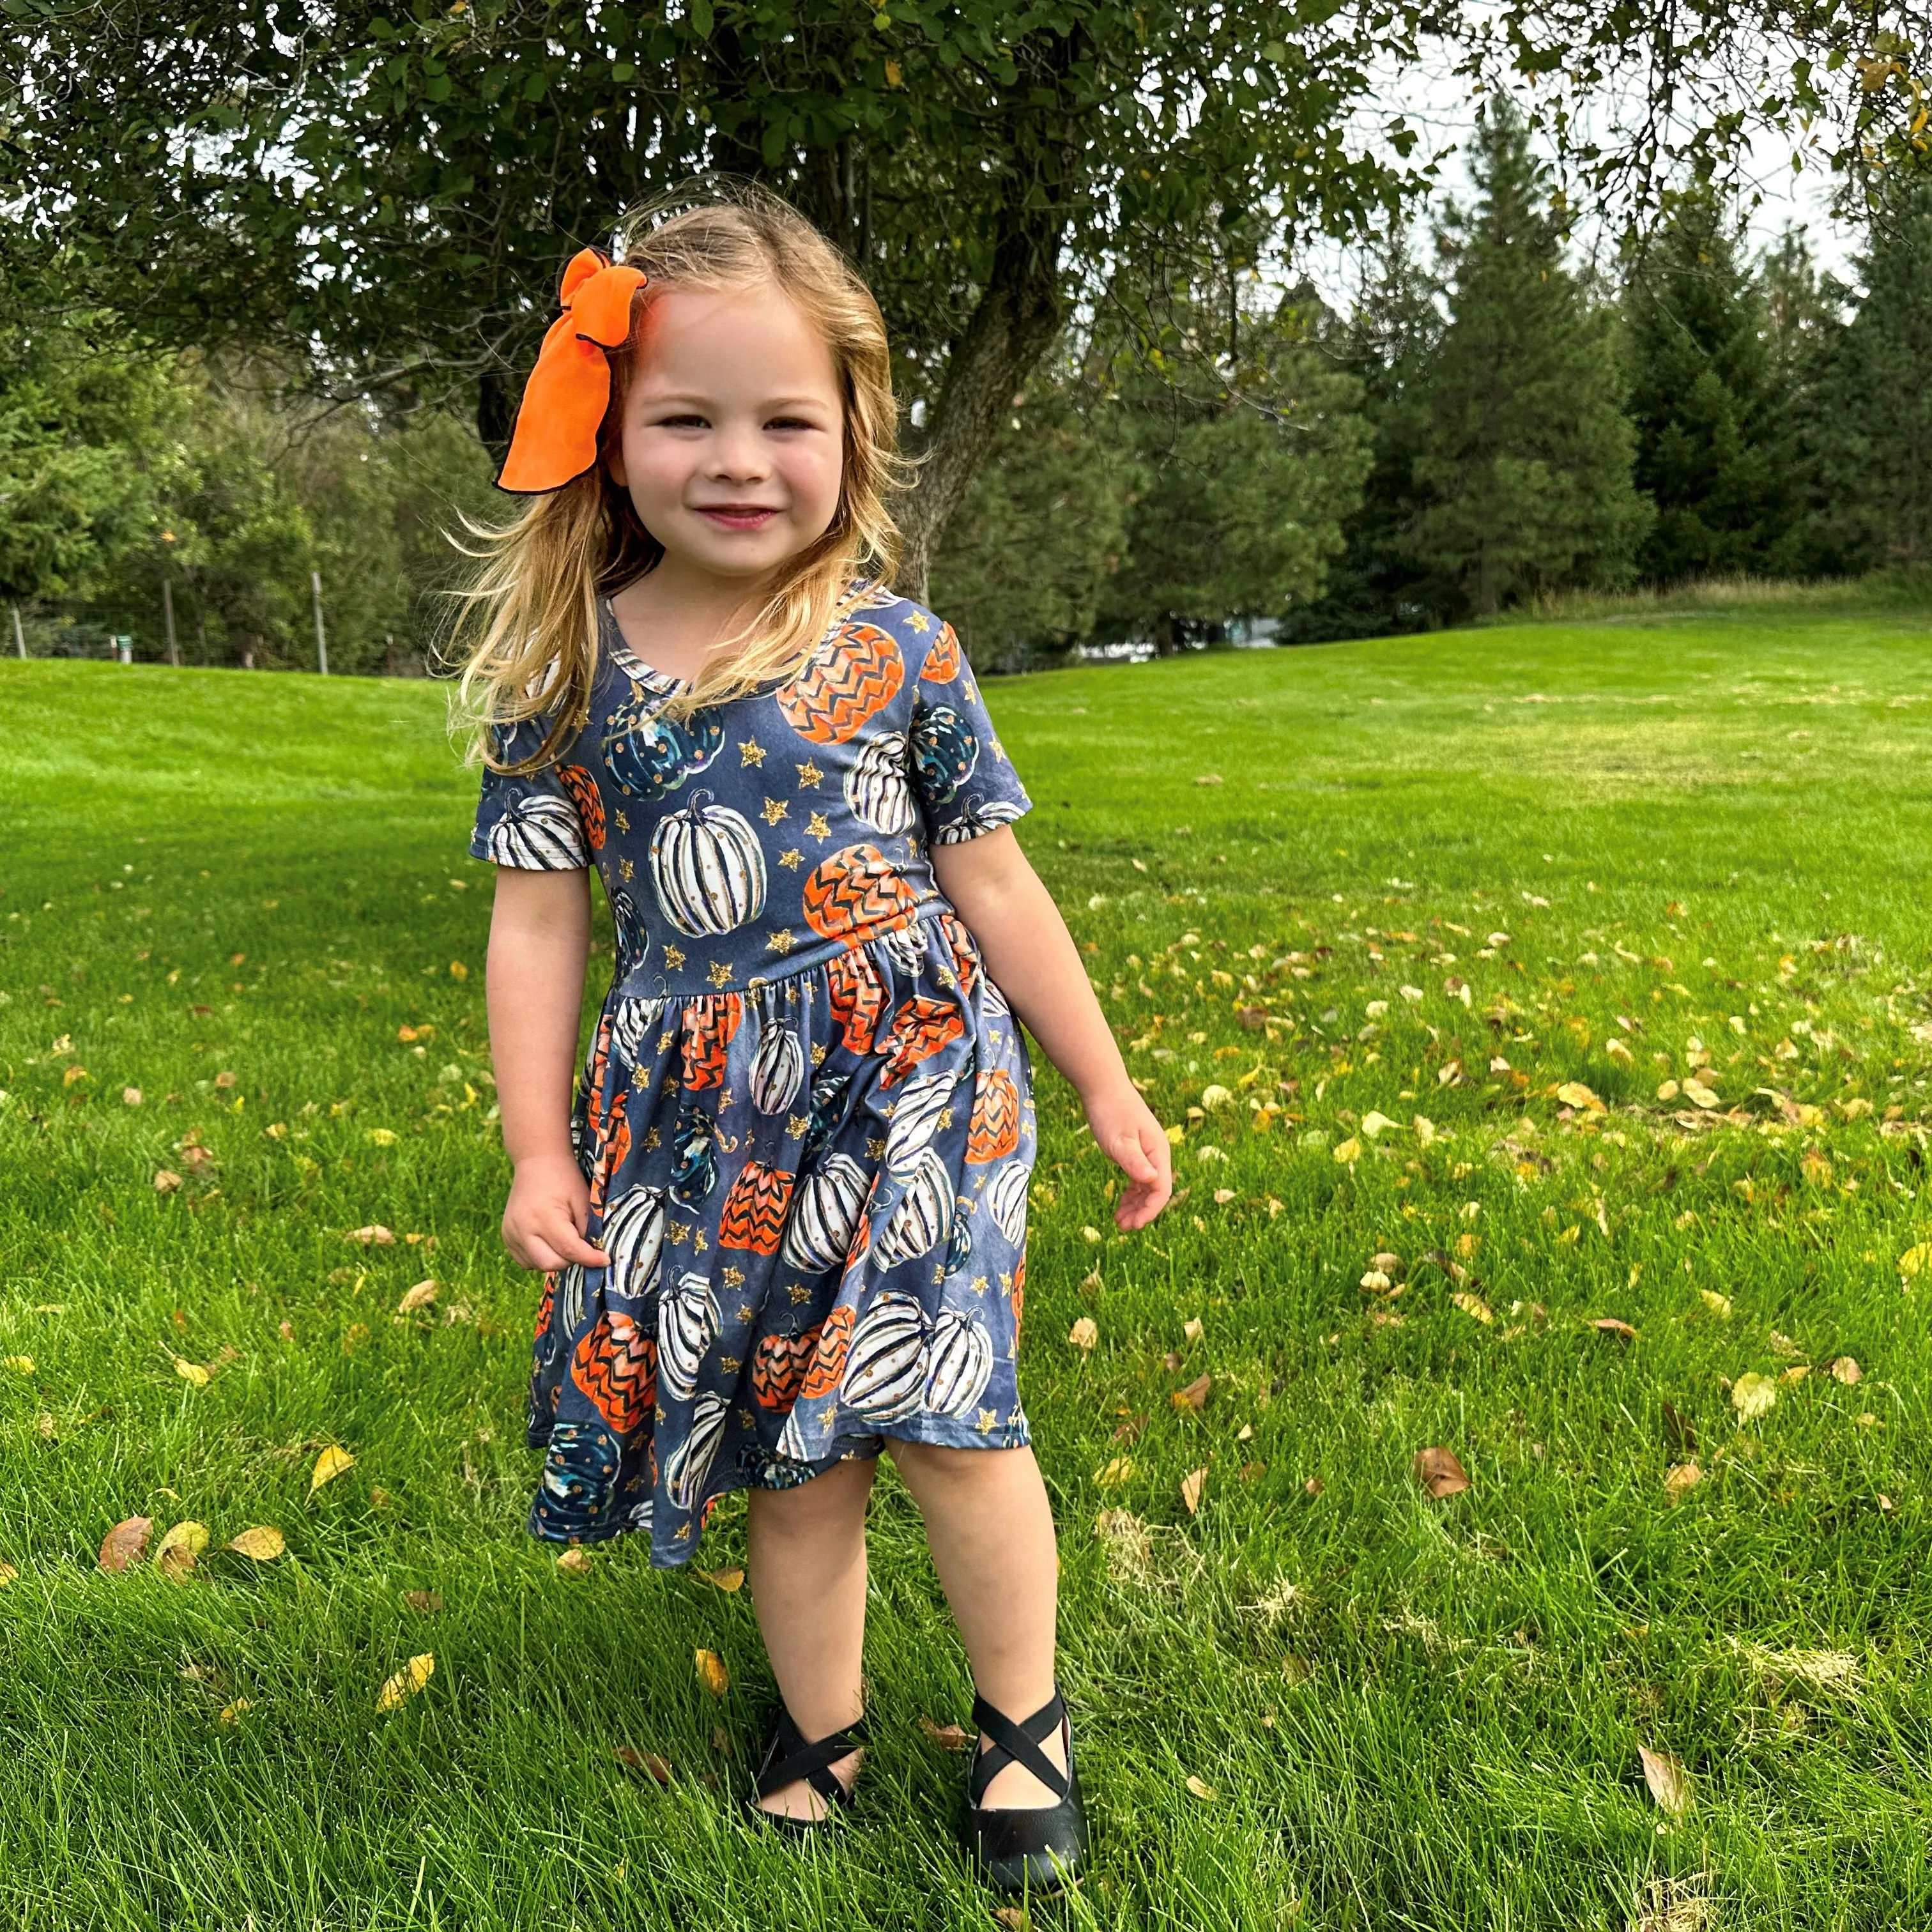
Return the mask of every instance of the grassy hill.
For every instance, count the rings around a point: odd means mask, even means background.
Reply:
[[[1926,613],[1765,604],[1070,672],[998,684],[991,701],[1039,807],[1021,836],[1064,905],[1156,1110],[1184,1130],[1177,1205],[1143,1237],[1120,1238],[1066,1090],[1045,1070],[1022,1384],[1062,1527],[1064,1664],[1101,1849],[1081,1902],[1034,1910],[1036,1927],[1878,1927],[1924,1922],[1932,1723],[1925,1143],[1932,1066],[1932,658]],[[770,1695],[746,1594],[613,1546],[570,1571],[520,1528],[536,1463],[519,1426],[533,1285],[507,1263],[481,996],[489,874],[464,855],[474,784],[448,744],[441,692],[417,684],[0,662],[0,1906],[19,1927],[986,1927],[991,1916],[956,1848],[964,1767],[920,1728],[965,1720],[970,1693],[907,1496],[886,1478],[874,1508],[872,1756],[856,1829],[803,1856],[738,1822]],[[153,1519],[149,1561],[121,1575],[96,1567],[103,1537],[133,1516]],[[699,1560],[728,1584],[742,1551],[741,1502],[720,1508]],[[1421,1449],[1453,1451],[1472,1486],[1436,1498],[1413,1471]],[[397,1709],[376,1709],[384,1681],[430,1654],[434,1675]],[[152,1560],[181,1522],[211,1538],[191,1569]],[[222,1546],[266,1525],[287,1554],[258,1562]],[[701,1646],[731,1672],[720,1702],[692,1667]],[[339,1445],[354,1464],[311,1491],[318,1456]]]

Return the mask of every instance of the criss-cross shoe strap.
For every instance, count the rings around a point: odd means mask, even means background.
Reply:
[[[850,1801],[850,1793],[830,1768],[832,1764],[862,1747],[862,1726],[856,1723],[808,1744],[788,1712],[781,1707],[774,1738],[758,1776],[757,1788],[760,1798],[769,1797],[795,1781],[803,1780],[830,1802],[842,1804]]]
[[[1052,1763],[1038,1747],[1057,1729],[1066,1725],[1066,1715],[1063,1700],[1058,1690],[1048,1704],[1018,1724],[976,1694],[972,1714],[976,1726],[992,1742],[990,1748],[977,1755],[968,1784],[970,1802],[977,1808],[991,1780],[1010,1762],[1021,1763],[1059,1800],[1065,1800],[1071,1788],[1069,1775]],[[1071,1760],[1070,1737],[1067,1752]]]

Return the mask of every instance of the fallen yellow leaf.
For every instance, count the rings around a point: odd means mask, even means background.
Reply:
[[[16,1354],[0,1358],[0,1364],[18,1372],[31,1375],[35,1372],[34,1360],[31,1355]]]
[[[286,1541],[281,1531],[271,1526],[256,1526],[244,1530],[231,1540],[225,1547],[258,1562],[276,1560],[286,1552]]]
[[[1129,1480],[1134,1472],[1135,1466],[1131,1458],[1116,1457],[1109,1461],[1096,1475],[1095,1480],[1098,1486],[1104,1487],[1117,1487]]]
[[[418,1282],[407,1290],[398,1302],[398,1310],[399,1313],[411,1312],[435,1301],[440,1284],[435,1279],[429,1279]]]
[[[1208,1472],[1204,1467],[1193,1471],[1184,1478],[1180,1485],[1181,1498],[1190,1515],[1198,1514]]]
[[[556,1559],[555,1567],[566,1575],[580,1576],[589,1574],[591,1566],[590,1552],[580,1546],[574,1546],[560,1552]]]
[[[1693,1461],[1672,1467],[1666,1474],[1664,1486],[1667,1498],[1674,1503],[1702,1479],[1702,1471],[1697,1463]]]
[[[1848,1386],[1859,1383],[1863,1379],[1863,1371],[1855,1358],[1846,1355],[1834,1358],[1828,1366],[1828,1372],[1834,1380]]]
[[[223,1708],[218,1714],[218,1721],[225,1725],[232,1726],[238,1723],[241,1717],[252,1708],[250,1700],[244,1698],[236,1700]]]
[[[1600,1112],[1605,1111],[1604,1104],[1590,1088],[1580,1082],[1571,1081],[1559,1084],[1556,1096],[1564,1104],[1573,1108]]]
[[[1732,1312],[1732,1304],[1728,1298],[1714,1290],[1706,1288],[1700,1291],[1701,1298],[1706,1305],[1721,1318],[1729,1319]]]
[[[1690,1808],[1693,1798],[1693,1780],[1682,1763],[1672,1755],[1639,1746],[1639,1754],[1645,1780],[1650,1793],[1660,1808],[1674,1816],[1682,1816]]]
[[[173,1364],[177,1375],[196,1388],[206,1387],[211,1379],[209,1370],[201,1364],[179,1357],[174,1357]]]
[[[1097,1343],[1099,1333],[1096,1323],[1092,1317],[1083,1316],[1076,1320],[1070,1330],[1068,1339],[1070,1343],[1084,1352],[1090,1352]]]
[[[698,1678],[706,1691],[715,1698],[723,1699],[729,1688],[730,1678],[726,1665],[716,1652],[701,1647],[694,1652]]]
[[[1339,1165],[1352,1166],[1359,1160],[1362,1151],[1360,1142],[1352,1136],[1338,1144],[1333,1151],[1333,1158]]]
[[[1916,1276],[1925,1270],[1928,1264],[1932,1263],[1932,1244],[1921,1243],[1908,1248],[1900,1255],[1898,1264],[1901,1274],[1909,1278]]]
[[[309,1491],[311,1495],[352,1466],[356,1460],[352,1453],[332,1444],[321,1451],[313,1468]]]
[[[433,1653],[423,1653],[411,1658],[405,1667],[388,1677],[380,1689],[375,1707],[380,1713],[394,1710],[424,1688],[434,1672],[435,1658]]]
[[[728,1568],[713,1570],[694,1570],[692,1574],[726,1594],[735,1594],[742,1588],[746,1580],[746,1573],[742,1568]]]
[[[1748,1423],[1762,1417],[1775,1406],[1778,1395],[1777,1383],[1773,1378],[1756,1372],[1748,1372],[1738,1378],[1732,1390],[1731,1399],[1741,1423]]]
[[[1185,1780],[1185,1787],[1192,1796],[1204,1802],[1214,1802],[1219,1796],[1215,1788],[1196,1775],[1190,1774]]]
[[[1451,1301],[1460,1310],[1481,1323],[1487,1324],[1493,1322],[1493,1312],[1486,1301],[1480,1296],[1466,1291],[1456,1291],[1452,1294]]]

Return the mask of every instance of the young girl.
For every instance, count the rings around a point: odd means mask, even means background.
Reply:
[[[547,1451],[531,1528],[569,1544],[640,1533],[659,1565],[687,1561],[719,1496],[748,1490],[748,1576],[782,1704],[754,1801],[770,1820],[806,1831],[848,1801],[860,1760],[866,1498],[883,1449],[914,1495],[974,1671],[980,1747],[970,1783],[979,1862],[998,1887],[1052,1886],[1078,1867],[1085,1836],[1069,1722],[1054,1683],[1056,1564],[1053,1526],[1016,1383],[1034,1111],[1019,1020],[1078,1090],[1096,1143],[1125,1172],[1119,1225],[1145,1226],[1170,1192],[1168,1142],[1129,1079],[1066,928],[1010,829],[1028,807],[951,627],[886,586],[896,536],[882,500],[896,466],[888,346],[876,304],[835,248],[774,197],[747,191],[640,226],[617,266],[586,250],[571,262],[500,482],[532,500],[491,545],[475,590],[466,686],[486,718],[486,772],[472,850],[499,868],[488,963],[489,1019],[512,1184],[502,1232],[518,1262],[545,1273],[530,1394],[530,1442]],[[596,868],[614,917],[614,974],[572,1107]]]

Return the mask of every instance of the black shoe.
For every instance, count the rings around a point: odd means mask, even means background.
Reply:
[[[785,1708],[781,1704],[774,1736],[758,1774],[755,1796],[749,1806],[758,1820],[801,1836],[817,1830],[829,1820],[813,1820],[768,1811],[758,1802],[797,1780],[803,1780],[835,1809],[850,1805],[854,1795],[830,1769],[831,1765],[863,1745],[862,1720],[808,1744]]]
[[[969,1781],[976,1863],[986,1882],[1006,1894],[1056,1892],[1077,1876],[1088,1844],[1086,1820],[1074,1763],[1070,1721],[1058,1690],[1048,1705],[1018,1725],[976,1694],[973,1719],[991,1746],[976,1755]],[[989,1784],[1001,1769],[1017,1761],[1059,1798],[1053,1806],[1036,1808],[982,1808],[980,1802]],[[1060,1772],[1038,1747],[1058,1728],[1061,1730],[1067,1768]]]

